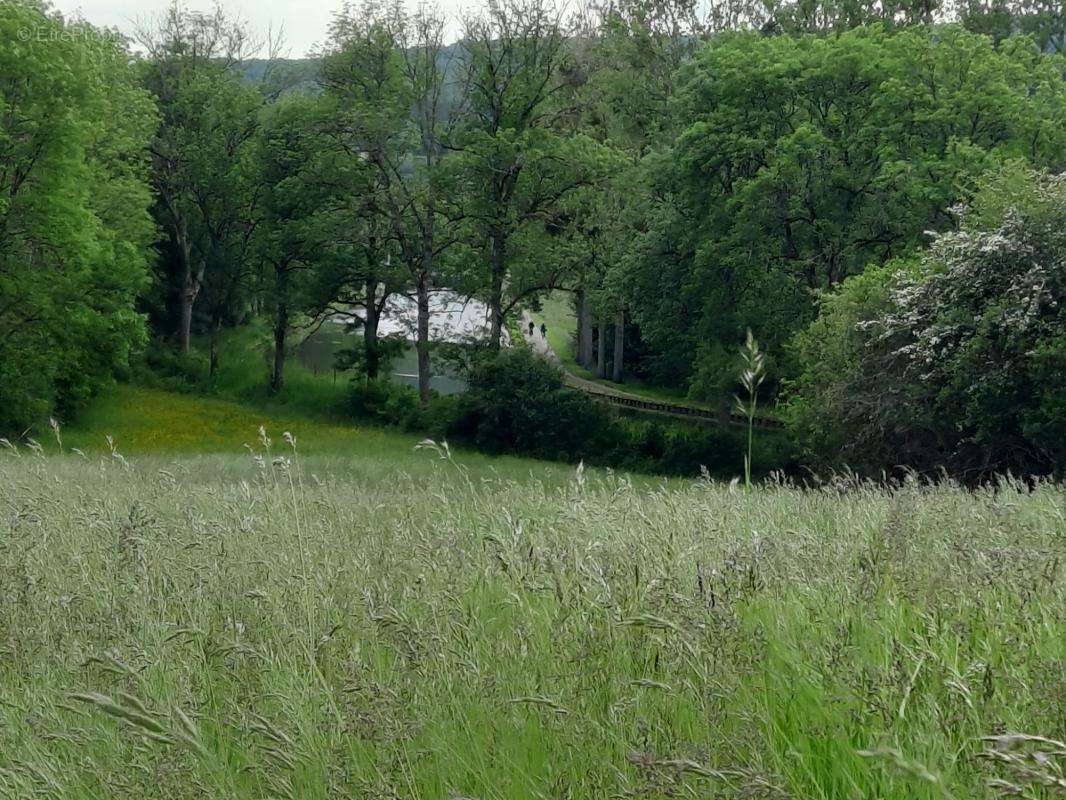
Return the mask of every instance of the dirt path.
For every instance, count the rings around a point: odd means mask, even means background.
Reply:
[[[533,319],[527,311],[523,311],[520,319],[521,331],[524,339],[537,355],[556,365],[563,373],[566,384],[578,390],[614,405],[662,414],[678,418],[718,423],[726,423],[747,425],[747,419],[739,414],[729,412],[725,414],[683,403],[659,401],[611,387],[575,375],[564,366],[536,324],[531,335],[529,326]],[[783,424],[775,420],[756,418],[755,427],[766,428],[782,428]]]

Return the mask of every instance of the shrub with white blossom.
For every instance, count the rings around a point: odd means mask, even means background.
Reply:
[[[846,461],[869,470],[903,465],[929,471],[944,468],[970,479],[1009,469],[1028,474],[1060,471],[1066,463],[1066,240],[1066,175],[1046,175],[1010,165],[982,182],[969,207],[956,209],[959,229],[935,235],[931,245],[920,257],[844,284],[838,292],[824,300],[821,318],[798,338],[794,346],[804,368],[792,401],[793,422],[809,436],[825,461]]]

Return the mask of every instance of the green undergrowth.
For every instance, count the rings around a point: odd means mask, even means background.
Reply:
[[[148,351],[143,368],[137,375],[137,383],[162,390],[215,397],[277,412],[337,420],[344,420],[349,392],[349,375],[328,370],[316,371],[305,365],[295,353],[289,355],[286,362],[284,383],[278,392],[268,391],[272,349],[271,333],[263,320],[256,320],[249,324],[223,330],[219,338],[219,355],[218,368],[214,375],[210,374],[209,341],[204,337],[197,338],[193,352],[185,356],[177,355],[168,343],[158,341]]]
[[[717,477],[729,479],[743,472],[743,429],[733,425],[693,423],[658,415],[619,414],[616,409],[594,405],[572,389],[546,394],[533,391],[545,378],[536,374],[543,363],[517,357],[521,348],[507,351],[488,363],[491,408],[477,392],[452,396],[433,395],[427,408],[421,408],[414,390],[385,381],[367,382],[353,381],[350,375],[321,369],[315,372],[293,355],[287,361],[285,382],[278,393],[267,392],[268,340],[261,322],[222,332],[219,369],[210,376],[206,354],[198,349],[183,358],[159,342],[149,351],[136,382],[152,391],[240,404],[249,413],[323,423],[332,430],[353,427],[369,432],[376,425],[382,432],[446,440],[491,454],[586,464],[648,474],[695,477],[705,470]],[[202,437],[182,419],[171,419],[162,393],[137,404],[161,408],[165,415],[156,425],[149,414],[140,414],[140,429],[159,439],[157,449],[166,449],[166,439],[179,438],[178,449],[221,445],[213,427]],[[797,449],[781,430],[761,431],[756,442],[755,471],[763,476],[773,470],[796,471]],[[130,389],[122,387],[98,405],[104,407],[103,415],[93,410],[76,422],[79,429],[115,433],[100,423],[113,416],[114,396]],[[579,424],[565,412],[576,405],[591,407]],[[512,417],[511,424],[504,424],[501,417]],[[554,384],[561,378],[552,371]]]

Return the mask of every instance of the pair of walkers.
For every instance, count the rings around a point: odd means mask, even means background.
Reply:
[[[531,319],[528,324],[528,330],[530,339],[534,336],[535,324]],[[542,338],[546,339],[546,335],[547,329],[546,324],[542,323],[540,327],[540,331]]]

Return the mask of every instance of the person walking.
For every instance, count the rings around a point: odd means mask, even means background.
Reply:
[[[533,338],[534,334],[535,324],[533,320],[529,320],[528,326],[529,338]]]
[[[546,340],[546,338],[547,328],[545,323],[541,323],[540,330],[542,338]]]

